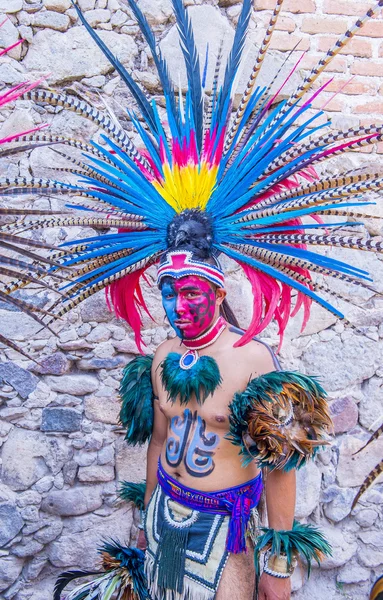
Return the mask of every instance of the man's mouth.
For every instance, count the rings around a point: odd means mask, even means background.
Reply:
[[[185,327],[189,325],[190,325],[190,321],[186,320],[176,320],[175,323],[176,326],[180,328]]]

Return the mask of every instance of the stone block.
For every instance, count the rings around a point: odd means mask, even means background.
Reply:
[[[59,519],[51,519],[40,529],[33,535],[34,540],[44,545],[45,545],[55,540],[61,533],[63,529],[63,522]]]
[[[321,480],[321,474],[317,466],[312,462],[309,463],[297,471],[297,497],[295,513],[296,517],[299,519],[309,516],[319,504]]]
[[[114,467],[112,466],[107,466],[93,465],[91,466],[83,467],[79,467],[78,476],[79,481],[92,483],[97,482],[105,482],[113,480],[115,476]]]
[[[50,562],[56,567],[62,568],[73,567],[78,568],[79,564],[84,569],[93,569],[96,565],[98,570],[100,557],[96,549],[100,547],[101,540],[109,538],[113,532],[118,532],[118,537],[120,542],[129,546],[130,544],[130,533],[132,522],[132,511],[125,506],[116,510],[109,516],[86,515],[80,519],[76,518],[68,519],[67,526],[60,538],[51,543],[48,549],[48,554]]]
[[[0,556],[0,592],[2,592],[14,583],[20,574],[22,570],[24,562],[22,559],[11,556]]]
[[[358,419],[358,408],[355,402],[350,397],[345,397],[334,400],[330,405],[330,411],[334,427],[334,432],[337,434],[346,432],[352,429],[357,425]]]
[[[328,342],[312,343],[302,356],[303,364],[307,373],[311,375],[316,375],[320,377],[320,381],[326,390],[333,391],[347,388],[373,376],[377,368],[382,362],[382,345],[363,336],[351,336],[343,342],[337,337]],[[359,360],[362,355],[364,360]]]
[[[21,530],[23,526],[24,522],[19,513],[15,505],[11,503],[6,502],[0,504],[0,548],[12,540]]]
[[[91,77],[97,75],[104,75],[113,69],[110,63],[97,47],[85,29],[85,27],[73,27],[64,33],[45,29],[38,32],[34,37],[24,62],[27,71],[33,70],[50,73],[49,82],[53,83],[73,81],[83,77]],[[125,66],[131,65],[134,58],[137,54],[137,46],[131,37],[110,31],[98,31],[99,35],[109,48],[113,48],[113,52]],[[98,303],[104,295],[101,291],[101,295],[97,293]],[[100,320],[95,317],[88,320]],[[59,55],[61,60],[56,60]]]
[[[364,427],[369,428],[375,423],[377,423],[383,414],[383,378],[381,377],[374,376],[362,383],[362,397],[359,406],[359,418],[360,422]]]
[[[344,565],[350,561],[352,557],[356,554],[358,547],[356,542],[347,538],[344,532],[339,528],[324,526],[320,523],[319,527],[332,548],[332,556],[325,557],[325,558],[321,563],[321,569],[327,570],[328,569],[333,569]]]
[[[355,436],[349,436],[341,442],[339,462],[337,473],[337,479],[341,487],[354,487],[362,485],[365,479],[370,472],[376,465],[379,457],[383,455],[383,439],[381,438],[357,454],[355,454],[365,443]]]
[[[85,416],[92,421],[99,421],[103,423],[117,424],[119,420],[119,414],[121,407],[119,399],[111,397],[104,398],[92,396],[90,396],[85,399]]]
[[[44,6],[49,10],[55,11],[61,13],[63,13],[70,8],[71,8],[72,5],[70,0],[43,0]]]
[[[362,566],[355,562],[353,562],[343,566],[339,571],[337,575],[337,582],[345,584],[353,584],[358,583],[369,580],[370,576],[370,571]]]
[[[40,552],[43,548],[43,544],[42,544],[31,538],[24,537],[22,543],[12,547],[12,553],[16,556],[20,558],[24,558],[34,556]]]
[[[48,386],[54,391],[76,396],[80,396],[94,392],[98,389],[99,383],[96,377],[88,375],[84,375],[70,374],[72,375],[54,376],[48,376],[45,381]]]
[[[3,447],[2,456],[3,462],[2,481],[13,490],[18,491],[26,490],[43,477],[49,474],[49,470],[46,464],[45,460],[50,452],[47,442],[40,433],[15,428],[11,432]]]
[[[10,14],[18,12],[22,10],[23,1],[21,0],[0,0],[0,13],[5,13]]]
[[[0,380],[12,386],[22,398],[26,399],[36,388],[39,380],[36,376],[12,362],[4,362],[0,364]]]
[[[71,366],[71,362],[64,353],[60,352],[56,352],[42,359],[39,364],[32,367],[32,370],[42,375],[61,375],[65,374],[69,370]]]
[[[78,516],[95,510],[101,507],[102,501],[101,489],[97,486],[80,486],[60,491],[54,490],[49,493],[42,503],[42,509],[48,513],[63,516]]]
[[[344,519],[350,514],[352,502],[356,493],[351,489],[342,489],[338,488],[336,491],[336,494],[333,500],[324,506],[324,512],[327,518],[334,522],[338,522]]]
[[[70,19],[66,14],[62,14],[53,10],[47,10],[45,11],[40,11],[33,15],[32,24],[33,26],[38,27],[47,28],[62,32],[66,31],[68,28],[70,23]]]
[[[62,408],[58,407],[56,408],[45,408],[42,412],[42,419],[41,430],[45,432],[73,432],[81,429],[82,414],[76,410],[69,408]]]

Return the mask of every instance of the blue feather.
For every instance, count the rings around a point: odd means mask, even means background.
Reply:
[[[183,4],[183,0],[172,0],[173,7],[176,17],[178,30],[180,35],[181,47],[185,62],[189,87],[192,103],[192,110],[195,127],[197,146],[200,150],[202,145],[203,125],[203,109],[202,88],[199,57],[189,16]]]
[[[143,117],[152,131],[156,131],[156,128],[151,106],[140,88],[118,59],[113,54],[95,31],[86,20],[76,2],[72,0],[72,4],[77,12],[79,18],[97,45],[120,76],[123,81],[125,82],[140,108]]]

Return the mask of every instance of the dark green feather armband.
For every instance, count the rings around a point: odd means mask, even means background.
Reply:
[[[254,553],[257,576],[260,572],[259,563],[260,552],[267,551],[276,556],[284,556],[287,561],[287,570],[291,567],[298,556],[306,560],[308,568],[308,574],[310,574],[312,560],[315,560],[319,566],[324,557],[333,555],[331,547],[320,530],[309,524],[301,524],[295,521],[292,530],[276,530],[269,528],[261,528],[262,534],[258,539]]]
[[[146,489],[146,481],[138,483],[125,481],[122,481],[120,488],[118,491],[120,498],[127,502],[132,502],[141,512],[145,508],[144,504],[144,500]]]
[[[279,469],[288,470],[301,467],[313,456],[321,446],[328,444],[329,436],[332,425],[326,400],[326,394],[316,378],[294,372],[282,371],[274,371],[253,379],[244,392],[235,394],[234,399],[230,406],[230,431],[227,437],[236,445],[240,446],[245,463],[255,459],[260,468]]]
[[[119,417],[121,423],[127,430],[125,438],[129,445],[133,445],[142,444],[149,440],[152,434],[153,424],[153,391],[151,379],[152,356],[139,356],[132,360],[123,370],[123,376],[120,387],[120,396],[122,404]]]

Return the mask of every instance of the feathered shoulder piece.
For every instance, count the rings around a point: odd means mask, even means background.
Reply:
[[[127,430],[125,438],[129,445],[143,444],[151,437],[153,426],[153,390],[151,380],[151,371],[153,356],[139,356],[134,359],[124,368],[122,380],[120,386],[120,396],[122,404],[119,417],[121,423]]]
[[[261,468],[266,467],[287,470],[300,467],[316,454],[317,449],[327,443],[332,424],[326,400],[326,393],[315,378],[295,372],[283,371],[274,371],[251,380],[243,393],[236,393],[230,407],[230,432],[227,436],[235,445],[239,445],[246,462],[255,458]]]

